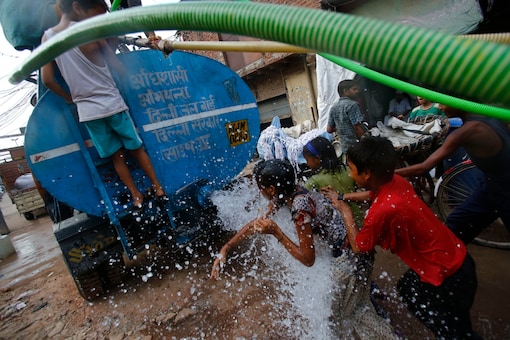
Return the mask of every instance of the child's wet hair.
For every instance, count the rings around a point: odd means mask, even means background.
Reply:
[[[347,159],[355,165],[359,174],[360,174],[367,170],[377,177],[387,181],[393,177],[394,171],[398,161],[398,155],[392,143],[386,138],[382,137],[366,136],[350,147],[347,153]]]
[[[303,148],[302,152],[303,156],[320,157],[321,168],[326,169],[328,171],[340,170],[342,164],[340,160],[337,156],[336,152],[333,145],[326,137],[318,136],[312,140],[307,143]]]
[[[255,165],[253,173],[256,181],[259,186],[265,188],[269,187],[272,185],[276,188],[277,194],[285,196],[290,195],[296,190],[296,178],[295,171],[290,162],[286,160],[272,159],[273,160],[260,161]]]

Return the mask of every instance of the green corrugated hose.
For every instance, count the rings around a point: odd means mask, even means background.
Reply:
[[[415,94],[428,99],[434,102],[439,103],[460,109],[469,112],[478,113],[506,120],[510,120],[510,110],[466,100],[414,85],[367,68],[350,60],[326,54],[320,54],[325,58],[362,76],[396,89],[399,89],[407,93]]]
[[[121,2],[121,0],[114,0],[112,3],[110,10],[112,11],[112,12],[117,10],[120,6]]]
[[[13,72],[9,80],[15,84],[29,76],[32,72],[72,47],[97,39],[145,30],[189,30],[223,32],[282,42],[357,61],[373,69],[419,82],[427,87],[436,88],[459,97],[473,99],[496,106],[483,105],[474,112],[510,120],[510,111],[504,108],[510,106],[510,47],[490,42],[467,39],[409,26],[344,14],[299,7],[248,2],[202,2],[198,3],[184,3],[137,7],[92,18],[73,26],[40,46]],[[419,96],[422,89],[413,92]]]

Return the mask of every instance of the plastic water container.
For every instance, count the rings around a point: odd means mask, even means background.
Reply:
[[[0,235],[0,259],[4,260],[5,259],[10,255],[16,252],[11,241],[9,235]]]

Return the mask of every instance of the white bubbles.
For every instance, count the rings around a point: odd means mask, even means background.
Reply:
[[[152,273],[148,273],[148,274],[141,275],[143,276],[141,278],[143,282],[147,282],[148,281],[151,276],[152,278]]]

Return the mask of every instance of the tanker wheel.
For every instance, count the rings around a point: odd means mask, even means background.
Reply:
[[[91,270],[87,272],[79,275],[73,278],[77,286],[79,292],[82,297],[89,301],[91,301],[98,297],[103,295],[104,291],[103,288],[103,284],[100,275],[97,270]]]
[[[105,273],[105,277],[110,285],[115,286],[120,285],[123,281],[126,275],[126,267],[123,258],[121,254],[117,254],[110,259],[110,260],[106,262],[104,267]]]

